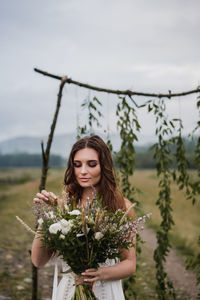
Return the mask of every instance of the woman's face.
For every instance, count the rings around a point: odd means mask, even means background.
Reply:
[[[74,157],[74,172],[76,179],[80,186],[84,188],[92,186],[96,186],[99,182],[101,178],[101,169],[98,155],[97,151],[91,148],[85,148],[76,152],[75,156]]]

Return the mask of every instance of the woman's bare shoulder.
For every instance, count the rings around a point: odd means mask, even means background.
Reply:
[[[126,198],[124,198],[126,209],[127,210],[131,207],[133,203],[131,201]],[[130,212],[128,214],[129,216],[133,216],[134,218],[135,215],[135,211],[133,207]]]
[[[126,198],[124,198],[125,203],[126,207],[126,209],[130,209],[129,208],[133,203],[129,200]]]

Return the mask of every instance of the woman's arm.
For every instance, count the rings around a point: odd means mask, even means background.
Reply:
[[[37,232],[33,241],[32,246],[31,256],[32,262],[36,267],[40,267],[45,265],[49,260],[51,257],[53,253],[54,252],[46,248],[45,249],[38,233]],[[56,204],[57,199],[56,195],[50,192],[49,194],[47,191],[43,190],[41,193],[37,193],[36,198],[34,198],[34,202],[37,203],[41,201],[45,201],[48,205],[49,201],[49,196],[53,197]]]
[[[54,252],[48,249],[43,247],[43,244],[41,240],[40,239],[39,235],[36,233],[35,237],[33,241],[32,246],[31,256],[32,262],[35,266],[35,267],[39,267],[43,266],[48,262],[51,257],[53,253]]]

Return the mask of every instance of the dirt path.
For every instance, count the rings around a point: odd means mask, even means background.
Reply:
[[[191,271],[185,270],[184,262],[181,258],[177,256],[175,249],[171,249],[166,261],[166,270],[170,278],[173,282],[175,287],[185,292],[186,299],[191,300],[195,300],[197,299],[198,289],[196,285],[196,281],[194,273]],[[146,228],[141,233],[141,235],[143,239],[146,243],[146,247],[151,251],[152,251],[152,256],[157,243],[156,240],[156,236],[154,231],[150,229]]]

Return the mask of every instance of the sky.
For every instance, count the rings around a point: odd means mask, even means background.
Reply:
[[[66,75],[75,80],[103,87],[117,89],[131,89],[136,91],[166,93],[170,90],[175,93],[195,89],[200,85],[200,20],[199,16],[200,0],[170,0],[166,1],[154,0],[149,1],[141,0],[61,0],[57,1],[49,0],[38,1],[16,0],[0,1],[0,64],[1,68],[0,77],[0,141],[19,136],[43,136],[48,135],[55,107],[59,84],[57,80],[45,77],[34,72],[34,67],[59,75]],[[75,131],[78,118],[80,126],[85,123],[86,115],[82,112],[80,105],[85,98],[96,96],[104,103],[103,111],[105,118],[102,130],[107,128],[112,133],[116,132],[116,122],[115,111],[118,98],[111,95],[96,93],[70,85],[66,85],[63,92],[62,105],[55,133],[57,135]],[[167,106],[167,112],[171,118],[183,118],[185,135],[194,128],[198,118],[196,107],[196,94],[190,96],[175,98],[170,101],[166,100]],[[142,127],[140,140],[147,142],[154,136],[154,118],[143,109],[138,111],[138,117]],[[145,102],[147,98],[135,97],[135,101],[139,104]]]

